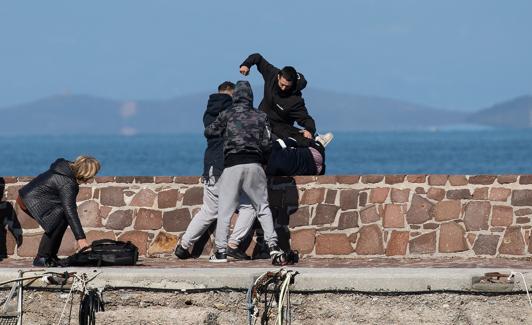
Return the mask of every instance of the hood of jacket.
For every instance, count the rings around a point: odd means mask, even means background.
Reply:
[[[300,92],[301,91],[306,87],[307,83],[307,82],[303,74],[299,72],[297,72],[297,79],[295,88],[293,90],[294,93]]]
[[[218,116],[222,111],[232,106],[232,98],[230,95],[223,93],[215,93],[210,95],[205,113],[203,119],[205,127],[211,124]]]
[[[60,158],[53,162],[50,167],[50,170],[54,173],[66,176],[75,179],[75,177],[74,173],[70,167],[71,162],[64,159],[64,158]]]
[[[246,107],[253,108],[253,93],[250,85],[248,81],[242,81],[242,80],[237,82],[235,88],[233,92],[233,105],[236,106]]]

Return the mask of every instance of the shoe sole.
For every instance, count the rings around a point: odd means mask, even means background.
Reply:
[[[213,260],[209,259],[209,262],[214,263],[224,263],[228,261],[227,259],[221,259]]]
[[[249,260],[252,258],[246,257],[240,257],[233,255],[227,254],[229,259],[230,256],[232,259],[239,260]]]
[[[328,139],[329,140],[323,139],[324,141],[322,145],[325,147],[334,139],[334,135],[330,135],[332,136]]]

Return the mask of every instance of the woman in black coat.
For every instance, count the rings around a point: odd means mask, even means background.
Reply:
[[[22,210],[36,220],[45,232],[42,237],[37,254],[33,262],[33,266],[60,266],[60,261],[57,256],[62,239],[67,227],[70,226],[80,248],[89,246],[77,212],[76,198],[79,191],[79,184],[85,183],[93,178],[100,169],[100,163],[94,157],[80,156],[73,162],[60,158],[55,161],[46,172],[42,173],[20,189],[17,201]]]

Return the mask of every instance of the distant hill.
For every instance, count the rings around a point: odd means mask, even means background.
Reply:
[[[0,135],[37,134],[112,134],[191,133],[201,133],[203,129],[202,116],[209,95],[205,93],[178,97],[166,100],[156,100],[122,101],[84,95],[68,95],[54,96],[16,106],[0,108]],[[315,118],[319,131],[386,130],[407,130],[437,128],[464,123],[468,116],[464,113],[439,109],[392,99],[344,94],[315,89],[305,89],[304,94],[306,103],[310,113]],[[262,87],[253,87],[257,91],[261,96]],[[257,98],[255,106],[260,104]]]
[[[481,110],[469,116],[467,120],[470,123],[490,126],[494,127],[515,128],[527,128],[532,127],[532,96],[523,96],[504,102],[496,104],[491,107]]]

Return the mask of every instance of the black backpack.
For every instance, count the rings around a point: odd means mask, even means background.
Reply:
[[[130,266],[135,265],[138,260],[138,248],[130,242],[118,241],[107,239],[93,241],[91,245],[70,256],[66,260],[66,264],[69,266]]]

